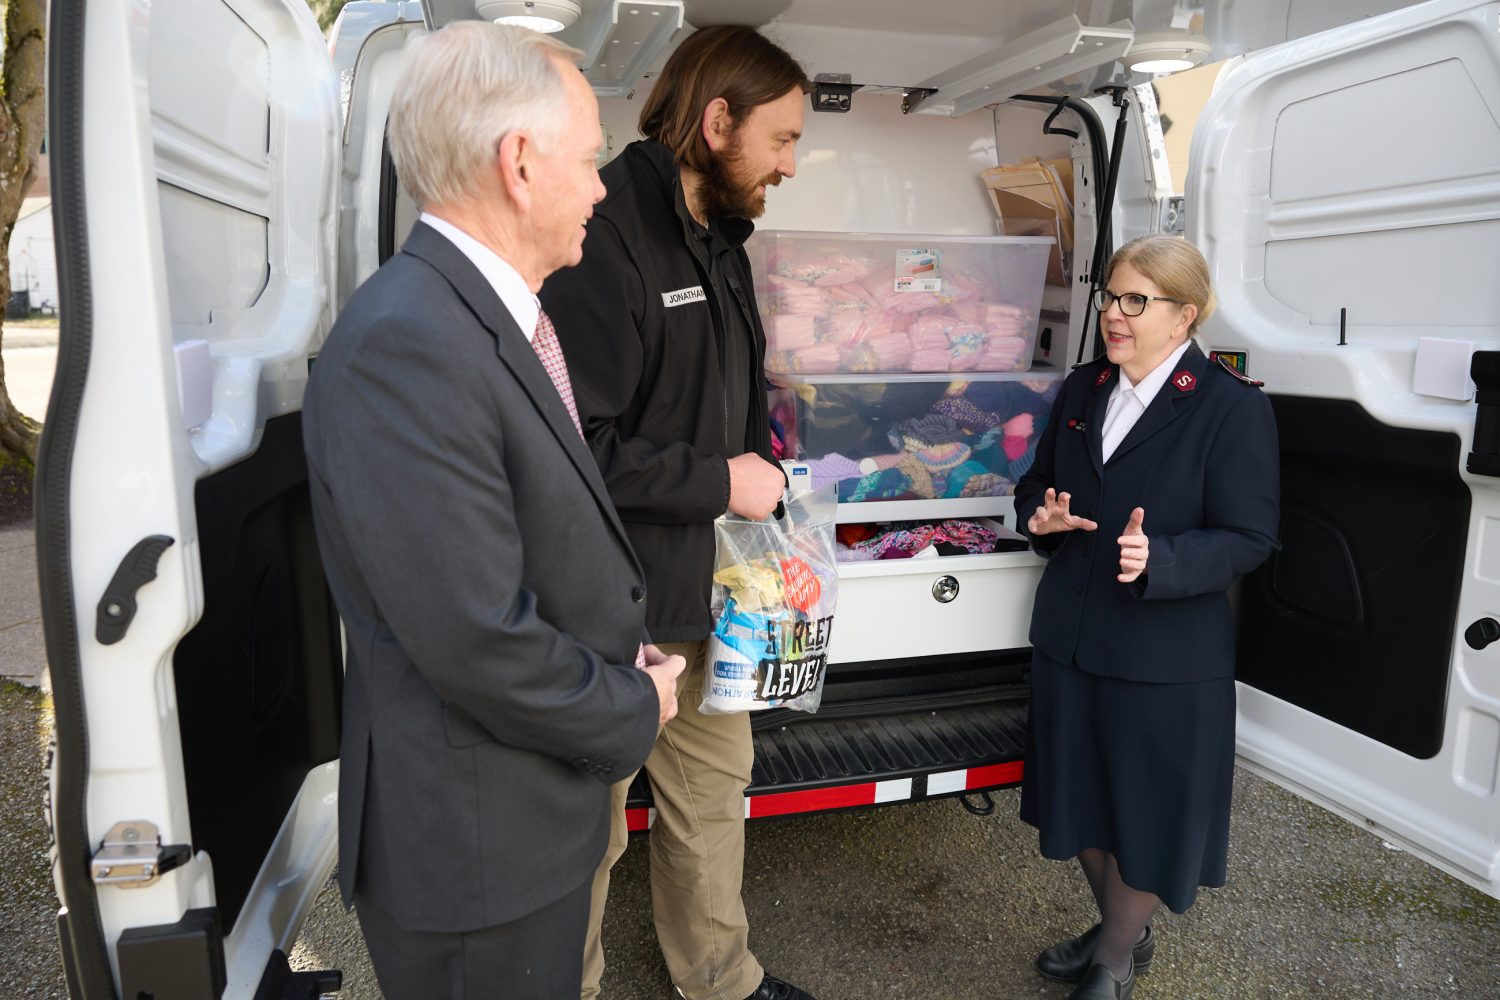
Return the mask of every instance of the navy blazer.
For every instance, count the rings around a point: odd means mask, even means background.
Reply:
[[[1071,512],[1099,522],[1098,530],[1056,533],[1032,538],[1033,549],[1049,560],[1036,594],[1030,637],[1036,650],[1095,675],[1151,682],[1187,682],[1234,675],[1234,631],[1227,592],[1237,578],[1258,566],[1279,546],[1279,449],[1272,407],[1256,385],[1208,358],[1194,344],[1182,355],[1169,378],[1107,462],[1102,461],[1102,427],[1110,395],[1118,383],[1118,368],[1104,357],[1079,367],[1066,378],[1038,447],[1035,462],[1015,488],[1017,523],[1022,532],[1049,487],[1071,494]],[[1132,584],[1118,583],[1120,550],[1117,542],[1135,506],[1145,508],[1143,528],[1149,540],[1148,570]]]

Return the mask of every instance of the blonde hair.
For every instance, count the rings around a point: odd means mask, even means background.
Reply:
[[[1149,234],[1130,241],[1116,251],[1109,260],[1105,276],[1106,283],[1118,265],[1127,263],[1171,297],[1197,306],[1197,314],[1189,330],[1190,337],[1214,311],[1216,304],[1207,263],[1202,253],[1184,238],[1163,234]]]
[[[554,141],[566,116],[564,82],[555,59],[577,62],[583,54],[547,35],[521,28],[471,20],[456,22],[414,40],[390,107],[387,129],[391,155],[400,181],[419,205],[454,202],[471,195],[481,167],[495,155],[499,143],[510,131],[525,130],[543,143]]]

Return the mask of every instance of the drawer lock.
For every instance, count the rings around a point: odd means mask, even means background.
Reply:
[[[935,600],[941,603],[949,603],[957,597],[960,587],[959,582],[952,575],[946,575],[937,579],[932,586],[932,594]]]

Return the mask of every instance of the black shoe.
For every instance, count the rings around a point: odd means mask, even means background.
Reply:
[[[1107,967],[1095,963],[1089,967],[1078,987],[1070,994],[1068,1000],[1131,1000],[1136,977],[1134,967],[1123,982],[1116,980]]]
[[[810,994],[791,984],[767,974],[759,986],[746,1000],[816,1000]]]
[[[1039,974],[1052,981],[1067,983],[1081,983],[1091,963],[1095,942],[1102,925],[1096,924],[1082,935],[1059,943],[1039,954],[1034,963]],[[1140,941],[1132,948],[1135,976],[1147,975],[1153,960],[1155,945],[1154,933],[1148,923]]]
[[[810,994],[786,982],[767,974],[757,989],[745,1000],[816,1000]],[[685,996],[679,988],[673,987],[673,1000],[685,1000]]]

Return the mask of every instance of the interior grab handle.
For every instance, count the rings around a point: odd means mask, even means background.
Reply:
[[[124,637],[137,609],[136,594],[139,588],[155,579],[160,555],[175,542],[170,536],[152,535],[140,540],[121,561],[96,609],[96,640],[102,645],[112,645]]]

